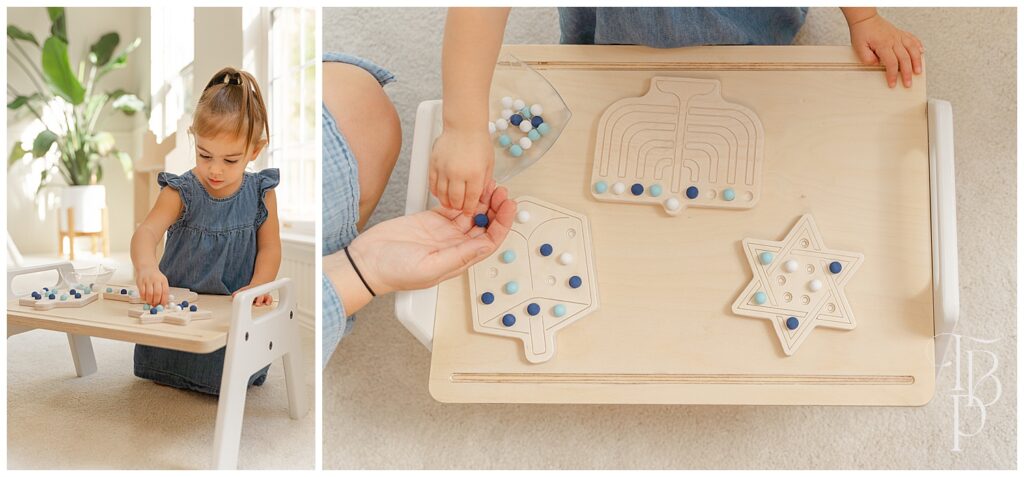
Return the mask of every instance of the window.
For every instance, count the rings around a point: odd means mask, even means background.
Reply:
[[[316,134],[317,96],[317,69],[320,63],[316,53],[316,41],[319,22],[316,8],[272,8],[269,13],[269,28],[267,53],[269,84],[268,104],[271,130],[268,165],[281,169],[282,182],[277,189],[279,214],[286,227],[295,226],[300,222],[308,222],[310,234],[315,220],[317,183],[316,166],[320,152]]]
[[[191,114],[194,107],[193,91],[194,31],[194,9],[178,7],[159,7],[155,6],[150,9],[151,59],[150,82],[151,110],[149,125],[159,141],[176,132],[178,120],[185,114]]]

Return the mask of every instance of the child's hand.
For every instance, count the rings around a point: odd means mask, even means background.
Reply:
[[[437,208],[385,221],[365,231],[350,244],[349,253],[370,286],[378,296],[393,291],[426,288],[463,273],[467,268],[493,253],[504,240],[511,228],[516,205],[504,187],[496,187],[492,179],[472,211],[488,215],[489,225],[485,228],[475,226],[473,219],[454,209]],[[342,251],[338,261],[347,260]]]
[[[903,85],[908,88],[912,86],[912,74],[921,74],[923,67],[923,58],[924,48],[921,42],[912,34],[897,28],[876,13],[870,17],[849,23],[851,45],[863,63],[871,65],[881,62],[886,68],[885,76],[890,89],[896,86],[898,76],[902,77]]]
[[[273,297],[269,294],[264,294],[254,298],[253,305],[258,307],[271,305],[273,302]],[[232,294],[232,297],[236,296],[239,293],[251,288],[253,288],[263,284],[251,283],[251,284],[237,290]]]
[[[494,147],[484,124],[479,129],[467,130],[446,127],[442,134],[435,142],[431,153],[429,179],[431,193],[437,197],[442,207],[459,211],[466,216],[471,216],[477,210],[485,185],[491,180],[494,158]]]
[[[149,267],[137,270],[136,277],[136,284],[142,300],[151,306],[162,305],[168,304],[169,298],[169,286],[166,276],[160,272],[158,268],[154,267]]]

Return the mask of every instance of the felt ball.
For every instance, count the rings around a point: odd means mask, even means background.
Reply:
[[[198,310],[198,309],[197,305],[190,305],[189,307],[189,311],[194,312]]]
[[[49,294],[48,297],[48,299],[52,300],[56,298],[55,294]]]
[[[38,293],[34,291],[31,294],[32,298],[37,300],[41,299],[41,294]]]
[[[497,128],[496,129],[496,125],[493,121],[488,123],[488,128],[489,134],[493,134],[496,132]]]
[[[656,197],[660,196],[663,190],[661,186],[658,184],[654,184],[649,187],[649,192],[652,197]]]
[[[43,291],[49,291],[49,288],[47,287],[43,287]]]
[[[665,202],[665,208],[671,211],[675,211],[680,208],[681,204],[678,198],[674,197],[669,197]]]
[[[128,291],[125,289],[123,287],[120,291],[120,294],[125,295],[127,295]]]
[[[624,193],[626,188],[624,183],[620,182],[617,182],[612,185],[612,192],[617,195],[620,195]]]
[[[533,144],[533,141],[527,137],[523,137],[519,139],[519,144],[522,149],[527,150],[531,148]]]
[[[509,96],[505,96],[501,98],[501,103],[504,108],[511,108],[513,105],[513,98]]]
[[[504,289],[507,294],[514,294],[518,292],[519,288],[518,283],[514,281],[510,281],[504,285]]]
[[[533,129],[533,125],[530,122],[526,121],[522,121],[519,125],[520,130],[525,133],[527,133],[531,130]]]
[[[795,272],[799,266],[799,264],[795,259],[791,259],[784,262],[782,267],[785,272],[791,273]]]
[[[519,210],[516,215],[516,221],[519,223],[524,223],[528,222],[531,218],[531,214],[526,210]]]
[[[144,303],[142,306],[142,308],[144,311],[148,311],[151,307],[148,303]]]
[[[509,149],[509,153],[514,157],[521,157],[523,153],[523,149],[520,145],[516,144],[513,144]]]
[[[532,130],[527,133],[527,136],[530,140],[534,142],[538,141],[541,137],[541,134],[535,129]]]
[[[604,181],[599,181],[594,184],[594,191],[599,194],[602,194],[608,191],[608,184]]]
[[[539,251],[542,256],[547,256],[551,255],[553,251],[553,247],[549,244],[545,243],[546,244],[542,244],[539,248]]]
[[[72,295],[77,294],[77,290],[74,288],[73,288],[69,290],[69,293]]]
[[[842,266],[839,261],[834,261],[829,264],[829,269],[831,273],[836,274],[840,273],[842,270]]]
[[[489,220],[486,214],[481,214],[474,215],[474,225],[478,227],[487,227],[489,223]]]
[[[511,143],[511,139],[507,134],[503,134],[498,138],[499,144],[503,147],[508,147]]]
[[[107,287],[105,291],[107,292],[105,293],[112,293],[113,291],[111,287]]]
[[[155,315],[157,314],[159,310],[156,308],[150,308],[149,312],[151,315]]]
[[[164,311],[164,309],[163,305],[157,305],[156,308],[159,311]]]
[[[183,300],[180,305],[183,307],[187,307],[189,306],[189,302],[187,300]]]
[[[735,191],[731,188],[727,188],[722,192],[722,196],[725,201],[733,201],[735,198]]]
[[[62,301],[66,301],[69,298],[67,294],[63,294],[60,296],[60,300]]]
[[[535,116],[531,118],[531,123],[533,127],[539,127],[544,121],[542,117],[540,116]]]
[[[790,316],[792,317],[787,318],[786,323],[787,328],[790,330],[794,330],[798,328],[799,324],[799,320],[795,317]]]
[[[489,304],[493,303],[494,299],[494,295],[490,292],[484,292],[481,296],[481,302],[484,304]]]
[[[566,307],[562,304],[559,304],[554,306],[552,310],[552,314],[556,317],[561,317],[565,315],[566,311]]]
[[[515,99],[512,104],[512,108],[516,110],[520,110],[526,107],[526,105],[524,101],[520,99]]]
[[[562,252],[558,258],[558,262],[563,265],[568,265],[572,263],[574,259],[573,255],[568,252]]]
[[[755,304],[761,305],[765,303],[767,301],[767,297],[766,293],[762,291],[759,291],[755,293],[753,297]]]
[[[695,186],[691,186],[686,189],[686,194],[687,198],[692,199],[693,199],[697,198],[699,194],[699,189]]]
[[[525,107],[519,110],[519,114],[523,116],[525,120],[526,119],[532,119],[532,115],[529,110],[530,109]]]
[[[85,289],[85,294],[91,294],[93,290],[92,291],[92,287],[89,287]]]
[[[510,327],[514,325],[516,320],[514,315],[510,314],[505,314],[502,319],[502,324],[506,327]]]
[[[538,132],[542,135],[547,135],[550,131],[551,128],[547,122],[541,124],[536,128]]]
[[[534,303],[530,303],[527,307],[527,311],[529,315],[533,316],[537,315],[540,311],[540,307],[538,304]]]
[[[569,278],[569,286],[572,288],[578,288],[582,285],[582,281],[581,277],[575,275]]]
[[[819,291],[822,287],[822,283],[819,279],[814,279],[809,282],[808,283],[808,289],[813,292]]]
[[[643,185],[639,183],[636,183],[631,186],[631,193],[635,196],[639,196],[643,194],[644,190],[645,189]]]
[[[500,114],[501,114],[501,118],[509,119],[514,113],[511,109],[503,109]]]
[[[763,252],[759,254],[759,258],[760,262],[764,265],[768,265],[772,262],[774,258],[774,254],[771,252]]]
[[[509,117],[509,121],[512,125],[516,126],[519,126],[522,122],[524,118],[519,114],[513,114]]]
[[[532,104],[529,109],[532,115],[537,116],[543,114],[543,109],[541,105],[539,104]]]
[[[500,258],[503,263],[510,263],[514,262],[516,258],[516,254],[514,250],[506,250],[501,254]]]
[[[497,130],[502,131],[507,129],[509,125],[507,120],[505,119],[496,119],[494,122]]]

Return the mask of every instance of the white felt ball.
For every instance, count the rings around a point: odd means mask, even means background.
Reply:
[[[679,209],[681,205],[679,199],[674,197],[670,197],[665,201],[665,205],[668,210],[674,211]]]
[[[517,212],[516,217],[516,221],[519,223],[524,223],[528,222],[531,218],[531,216],[529,212],[525,210],[521,210]]]
[[[617,195],[620,195],[624,193],[626,188],[624,183],[620,182],[617,182],[613,184],[612,188],[612,192]]]
[[[496,131],[496,124],[493,122],[489,122],[488,125],[488,129],[490,134],[494,134]]]
[[[520,123],[519,128],[522,132],[527,133],[533,129],[533,127],[530,121],[524,120]]]
[[[812,280],[808,283],[808,288],[813,292],[820,290],[822,288],[822,284],[820,280],[816,279]]]
[[[521,147],[525,150],[530,149],[532,146],[533,142],[527,137],[523,137],[519,139],[519,143]]]
[[[799,265],[796,260],[791,259],[783,262],[783,268],[786,272],[791,273],[796,271]]]
[[[502,106],[505,108],[511,108],[513,105],[513,98],[509,96],[506,96],[501,99]]]
[[[494,123],[498,131],[499,130],[505,130],[507,129],[509,124],[507,120],[499,118]]]
[[[572,263],[573,261],[573,255],[567,252],[563,252],[565,253],[560,254],[558,258],[558,262],[563,265],[568,265]]]
[[[526,107],[526,106],[524,101],[520,99],[516,99],[513,103],[512,107],[515,111],[519,111]]]
[[[501,112],[501,117],[505,119],[509,119],[512,115],[513,113],[511,109],[503,109]]]
[[[542,115],[543,113],[543,109],[541,105],[539,104],[534,104],[530,106],[530,111],[531,115],[535,116]]]

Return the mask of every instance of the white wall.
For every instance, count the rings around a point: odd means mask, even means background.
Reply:
[[[34,193],[38,180],[39,164],[36,160],[34,164],[18,164],[8,170],[7,190],[8,208],[8,230],[22,253],[57,253],[56,197],[60,190],[54,187],[51,194],[42,193],[37,199]],[[68,8],[66,12],[70,60],[74,69],[85,58],[92,43],[109,31],[117,31],[122,39],[120,47],[140,35],[140,30],[148,24],[147,8]],[[117,160],[106,160],[104,164],[104,177],[102,183],[107,189],[112,252],[128,250],[132,231],[132,185],[130,179],[126,178]],[[142,114],[129,118],[120,113],[112,114],[108,113],[100,121],[102,128],[113,134],[120,149],[134,156],[141,152],[140,134],[137,124],[142,121]],[[105,90],[123,89],[141,93],[143,73],[147,68],[147,62],[140,60],[140,47],[129,59],[127,68],[113,72],[103,79],[99,86]],[[49,19],[44,8],[8,8],[8,22],[34,34],[40,42],[49,36]],[[31,126],[32,118],[16,117],[8,111],[7,143],[4,150],[5,157],[12,145]],[[7,59],[8,82],[21,92],[32,92],[31,84],[17,65]],[[88,244],[83,241],[80,246],[84,249]],[[30,55],[39,54],[29,49]]]

